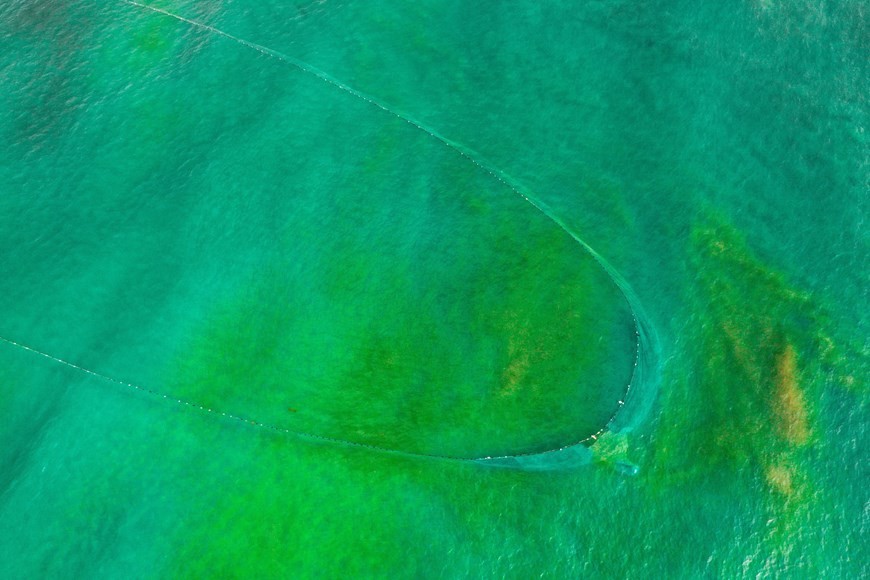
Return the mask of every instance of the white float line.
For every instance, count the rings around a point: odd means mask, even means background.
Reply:
[[[214,33],[268,56],[280,60],[314,76],[392,115],[427,134],[472,163],[526,201],[556,224],[587,250],[609,275],[628,303],[635,328],[635,358],[631,377],[614,413],[601,429],[578,441],[555,449],[502,456],[488,456],[481,458],[472,458],[444,455],[409,452],[277,427],[225,412],[218,412],[221,416],[260,428],[322,441],[407,456],[469,461],[484,459],[531,456],[557,451],[596,440],[604,433],[623,407],[631,389],[640,359],[641,342],[640,327],[632,301],[618,273],[595,251],[554,216],[539,202],[520,191],[519,187],[505,179],[502,174],[466,152],[463,148],[411,118],[397,112],[308,64],[263,46],[232,35],[209,25],[189,19],[159,8],[150,6],[131,0],[120,0],[126,4],[161,14]],[[7,338],[0,336],[0,340],[58,363],[104,380],[150,394],[207,413],[219,414],[211,408],[192,402],[172,397],[145,387],[110,377]]]

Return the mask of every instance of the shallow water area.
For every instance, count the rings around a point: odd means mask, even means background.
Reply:
[[[471,4],[449,0],[413,2],[168,0],[152,3],[24,0],[0,9],[0,267],[0,523],[0,577],[566,577],[863,577],[867,561],[864,450],[867,446],[867,307],[861,276],[867,263],[866,20],[861,4],[628,2]]]

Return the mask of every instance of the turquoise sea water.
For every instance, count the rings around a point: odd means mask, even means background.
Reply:
[[[867,575],[867,158],[867,9],[859,2],[632,3],[288,2],[54,2],[29,0],[0,7],[0,361],[0,576],[5,577],[780,577],[861,577]]]

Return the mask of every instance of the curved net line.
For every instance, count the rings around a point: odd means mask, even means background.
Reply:
[[[237,421],[255,427],[314,440],[406,456],[468,461],[528,457],[549,454],[594,441],[606,431],[620,413],[634,388],[643,375],[643,368],[647,366],[644,355],[654,356],[654,337],[648,324],[640,322],[646,320],[640,303],[630,286],[617,270],[586,242],[574,232],[539,199],[523,191],[525,189],[512,178],[466,150],[462,145],[445,137],[435,130],[338,80],[309,64],[264,46],[236,36],[204,23],[155,7],[132,0],[119,0],[125,4],[166,16],[225,38],[269,57],[282,61],[386,112],[425,133],[480,169],[527,202],[557,225],[583,248],[605,271],[627,303],[633,320],[635,339],[635,355],[630,378],[614,412],[598,431],[576,441],[552,449],[496,456],[468,457],[406,451],[274,426],[235,414],[222,411],[105,375],[0,335],[1,341],[97,378],[129,388],[197,410]]]

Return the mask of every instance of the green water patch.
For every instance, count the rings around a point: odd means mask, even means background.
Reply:
[[[694,371],[664,378],[669,386],[649,455],[651,491],[658,499],[685,487],[731,489],[733,494],[758,503],[760,545],[756,554],[745,563],[754,567],[795,565],[802,558],[790,549],[806,520],[826,499],[820,485],[825,476],[814,469],[824,433],[824,400],[830,391],[848,388],[854,371],[842,363],[844,350],[849,348],[832,340],[829,322],[821,305],[757,255],[738,230],[718,214],[709,214],[693,228],[689,243],[691,278],[688,303],[694,314],[680,339],[697,345],[690,364]]]
[[[713,465],[733,473],[759,468],[772,469],[772,458],[809,444],[813,435],[813,399],[817,397],[816,386],[801,380],[802,367],[819,354],[819,348],[827,341],[808,296],[790,287],[782,275],[772,270],[754,255],[740,234],[720,218],[694,228],[691,241],[694,271],[697,276],[695,308],[703,308],[705,325],[686,339],[698,340],[704,364],[698,363],[694,380],[700,381],[700,386],[691,389],[689,380],[674,392],[690,389],[683,395],[689,398],[685,419],[698,427],[685,429],[690,438],[682,443],[662,443],[660,457],[684,476]],[[705,465],[696,465],[691,456],[704,451]],[[775,472],[771,477],[771,485],[777,486]]]

